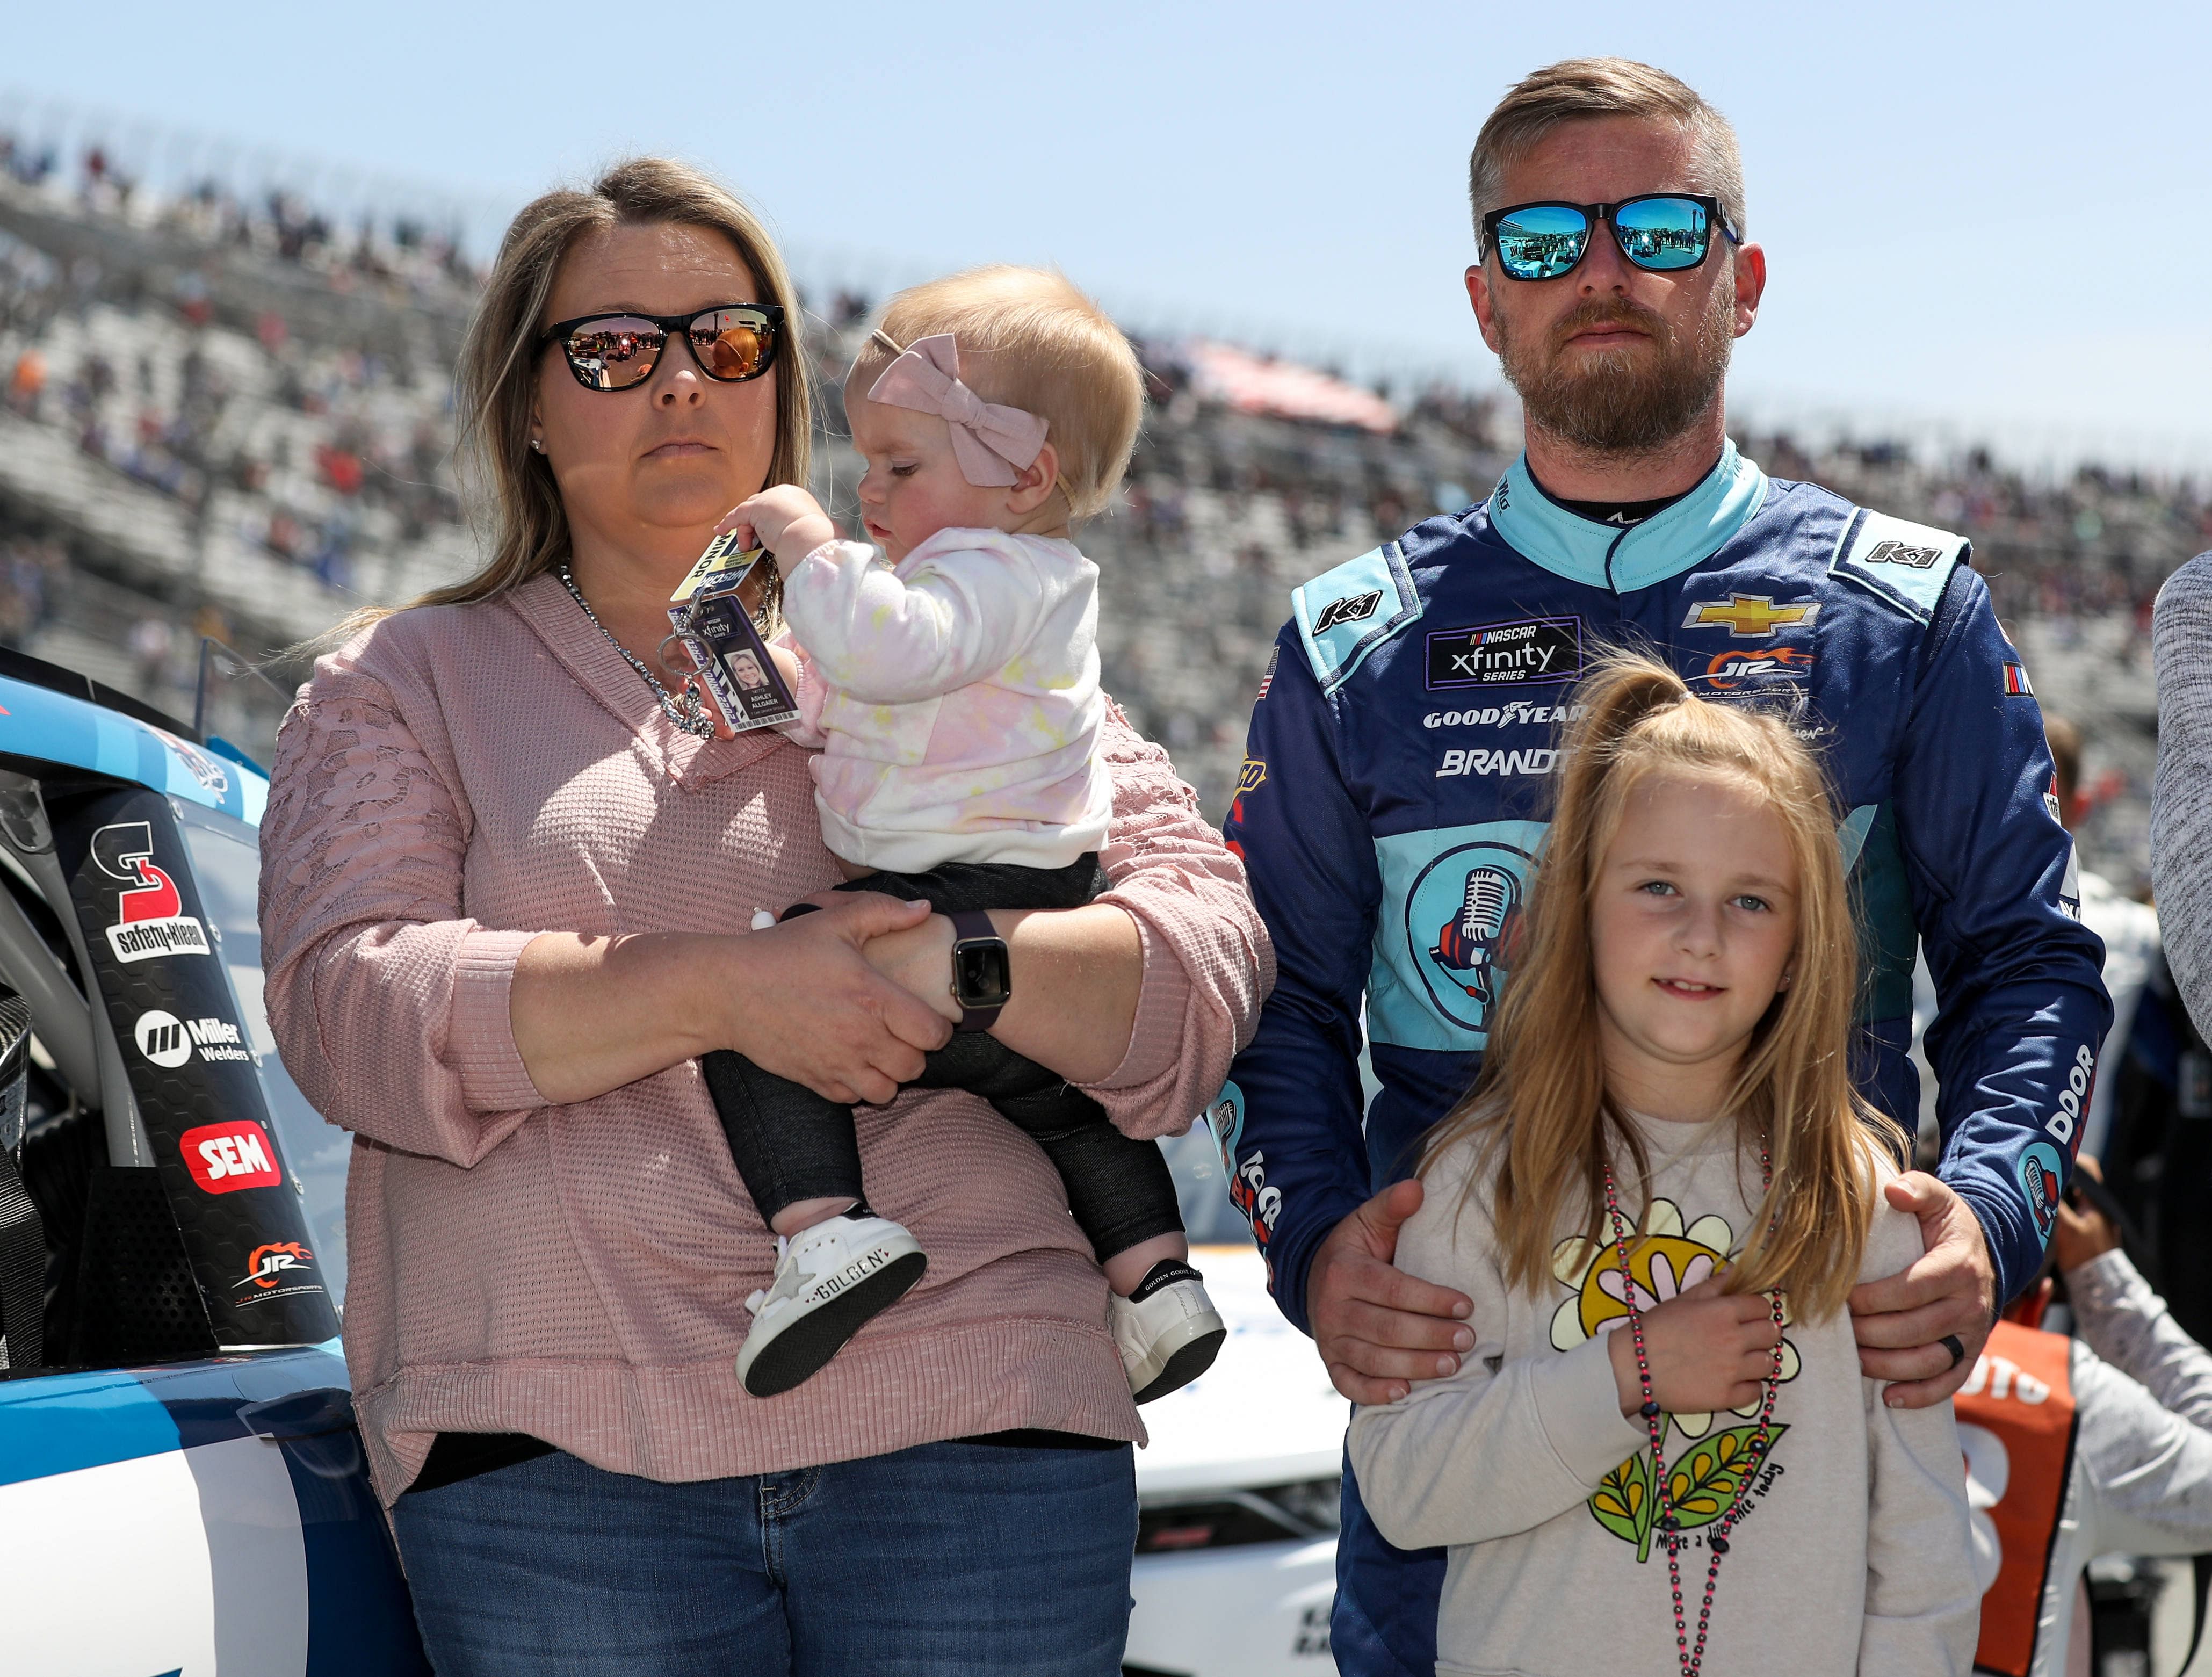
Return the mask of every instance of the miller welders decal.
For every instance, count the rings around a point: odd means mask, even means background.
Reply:
[[[99,784],[74,793],[55,786],[47,796],[57,857],[68,878],[83,937],[140,1115],[219,1345],[228,1346],[319,1344],[337,1334],[338,1321],[308,1236],[297,1182],[286,1165],[226,969],[193,875],[183,834],[166,798],[146,789]]]

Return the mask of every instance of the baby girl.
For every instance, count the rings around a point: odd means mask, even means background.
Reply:
[[[848,874],[845,887],[927,901],[954,923],[953,991],[966,1017],[919,1082],[974,1091],[1036,1140],[1054,1167],[1112,1288],[1112,1328],[1139,1403],[1175,1390],[1209,1366],[1226,1333],[1192,1267],[1170,1176],[1157,1145],[1121,1136],[1092,1098],[986,1035],[1011,993],[1006,947],[985,911],[1079,908],[1107,887],[1097,858],[1110,811],[1096,641],[1097,569],[1067,538],[1070,523],[1102,509],[1127,467],[1143,405],[1141,373],[1126,338],[1090,301],[1059,276],[1002,266],[954,276],[900,293],[848,374],[845,392],[853,442],[867,466],[858,493],[870,544],[843,540],[814,498],[794,486],[771,487],[736,508],[722,526],[776,556],[789,643],[772,647],[802,712],[792,736],[821,750],[811,764],[824,840]],[[702,1064],[742,1180],[784,1248],[771,1285],[749,1300],[755,1319],[736,1367],[749,1392],[766,1396],[799,1384],[921,1277],[927,1260],[910,1231],[866,1206],[851,1109],[721,1051]]]

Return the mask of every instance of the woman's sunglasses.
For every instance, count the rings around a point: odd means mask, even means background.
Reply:
[[[627,389],[652,378],[670,333],[681,333],[702,374],[719,381],[738,382],[757,379],[772,367],[783,326],[784,309],[776,305],[726,305],[685,315],[658,317],[629,313],[592,315],[551,325],[541,336],[540,345],[558,342],[574,375],[586,388],[604,391]]]
[[[1512,206],[1491,212],[1481,222],[1486,246],[1496,248],[1502,270],[1510,278],[1523,281],[1549,280],[1569,274],[1586,256],[1594,224],[1606,222],[1626,260],[1651,272],[1695,269],[1708,254],[1711,228],[1717,223],[1729,242],[1741,243],[1738,231],[1726,222],[1714,197],[1682,194],[1646,194],[1611,204],[1581,204],[1548,201]]]

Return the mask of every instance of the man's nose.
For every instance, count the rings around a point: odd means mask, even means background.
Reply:
[[[1631,283],[1632,265],[1622,252],[1609,222],[1594,222],[1584,257],[1576,271],[1579,291],[1586,296],[1603,292],[1626,292]]]

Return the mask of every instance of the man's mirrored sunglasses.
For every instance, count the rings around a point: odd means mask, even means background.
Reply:
[[[724,305],[689,314],[663,317],[618,313],[582,317],[552,325],[541,336],[540,345],[559,342],[572,374],[586,388],[610,392],[639,386],[651,378],[671,332],[683,336],[702,374],[720,382],[746,381],[761,376],[772,366],[784,324],[784,309],[775,305]]]
[[[1593,226],[1601,221],[1608,226],[1626,260],[1652,272],[1693,269],[1704,261],[1709,249],[1711,228],[1717,224],[1729,242],[1741,244],[1740,234],[1724,218],[1714,197],[1681,194],[1645,194],[1612,204],[1580,204],[1559,201],[1543,201],[1507,207],[1486,214],[1482,223],[1485,252],[1494,247],[1505,276],[1522,281],[1553,280],[1570,273],[1587,254]]]

